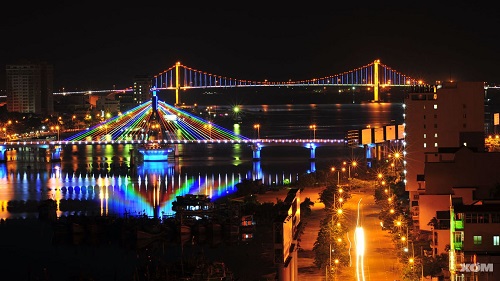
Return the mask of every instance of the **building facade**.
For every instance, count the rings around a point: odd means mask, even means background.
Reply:
[[[6,78],[7,110],[10,112],[44,114],[48,115],[54,113],[53,94],[53,66],[44,62],[40,62],[20,61],[19,63],[6,65]]]
[[[409,193],[410,202],[414,224],[418,227],[429,222],[419,220],[419,195],[425,193],[426,183],[424,172],[426,158],[438,153],[439,149],[449,147],[456,148],[462,146],[474,147],[478,150],[484,150],[484,82],[447,82],[437,86],[416,88],[404,98],[405,112],[405,173],[406,189]]]
[[[300,206],[301,202],[300,191],[297,187],[293,189],[290,189],[283,203],[284,203],[283,207],[280,211],[280,213],[273,223],[274,255],[274,261],[277,271],[277,275],[275,280],[284,281],[294,281],[298,280],[298,242],[300,234],[301,223],[300,214]]]
[[[152,85],[151,79],[149,76],[145,75],[137,75],[134,77],[133,94],[133,99],[136,104],[141,104],[145,102],[150,101],[152,97],[151,89]]]
[[[471,205],[465,205],[459,200],[453,200],[450,212],[452,216],[450,234],[450,266],[451,280],[456,281],[471,281],[494,280],[500,280],[500,207],[499,209],[500,200],[492,201],[483,201],[477,204]]]

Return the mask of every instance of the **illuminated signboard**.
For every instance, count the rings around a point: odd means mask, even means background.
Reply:
[[[385,140],[395,140],[396,138],[396,127],[395,125],[391,125],[389,126],[385,126]]]
[[[374,142],[376,143],[380,143],[385,141],[384,134],[384,128],[375,128],[373,129],[374,133]]]
[[[372,129],[370,128],[368,129],[362,129],[361,132],[361,144],[368,144],[373,143],[372,134]]]
[[[404,139],[404,125],[398,125],[397,130],[397,139]]]

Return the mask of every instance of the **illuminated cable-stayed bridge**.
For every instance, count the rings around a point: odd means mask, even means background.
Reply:
[[[252,139],[236,133],[160,100],[156,94],[156,89],[152,88],[152,99],[137,106],[124,113],[104,121],[63,139],[51,140],[29,140],[7,141],[0,144],[0,161],[6,161],[5,152],[11,148],[26,147],[42,147],[48,151],[51,161],[60,160],[60,151],[62,145],[85,145],[130,144],[137,146],[142,154],[151,156],[150,160],[154,161],[167,160],[170,152],[174,152],[176,145],[185,144],[196,144],[200,145],[213,144],[246,144],[252,148],[254,160],[260,160],[260,150],[266,146],[295,146],[304,147],[310,150],[311,159],[315,158],[316,148],[320,146],[345,146],[344,139],[296,139]]]
[[[337,74],[303,80],[293,81],[256,81],[232,78],[218,75],[199,70],[183,65],[179,62],[156,75],[152,78],[151,85],[157,90],[174,90],[176,95],[176,105],[180,105],[180,100],[179,91],[193,89],[226,88],[247,87],[265,87],[269,86],[273,87],[294,86],[338,86],[369,87],[373,89],[373,101],[379,101],[379,88],[390,86],[404,87],[422,85],[423,81],[411,77],[401,73],[382,63],[378,59],[364,66]],[[121,90],[103,90],[81,91],[61,92],[53,94],[59,95],[72,94],[85,94],[113,92],[126,92],[133,91],[133,87],[129,87]]]

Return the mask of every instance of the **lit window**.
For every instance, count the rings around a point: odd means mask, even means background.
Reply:
[[[493,236],[493,245],[495,246],[499,246],[500,244],[500,236]]]
[[[434,147],[438,147],[438,143],[434,143]]]
[[[434,137],[437,138],[438,136],[437,132],[436,134],[435,132]]]
[[[437,109],[438,105],[437,107],[437,104],[434,104],[434,109]]]
[[[426,143],[422,144],[424,145],[424,148],[426,148]]]
[[[482,243],[482,236],[473,236],[474,245],[481,245]]]
[[[426,134],[424,134],[423,136],[424,140],[426,138]]]

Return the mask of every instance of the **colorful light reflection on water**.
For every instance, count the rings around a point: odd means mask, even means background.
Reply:
[[[75,214],[110,216],[122,217],[126,215],[136,216],[143,215],[150,217],[159,217],[175,215],[171,204],[177,197],[189,194],[202,194],[207,195],[214,200],[236,192],[236,184],[245,179],[255,180],[258,176],[265,182],[295,182],[294,176],[290,174],[275,175],[265,174],[260,170],[256,171],[223,173],[200,173],[193,175],[177,173],[174,162],[146,162],[138,167],[137,172],[134,176],[126,175],[117,176],[107,173],[103,176],[90,173],[64,172],[58,163],[48,163],[42,168],[21,171],[8,166],[17,165],[13,163],[0,165],[0,219],[21,218],[38,216],[38,211],[19,208],[14,210],[11,206],[18,206],[20,202],[40,202],[46,199],[56,200],[58,207],[57,216],[64,216]],[[253,167],[260,169],[260,164]]]

